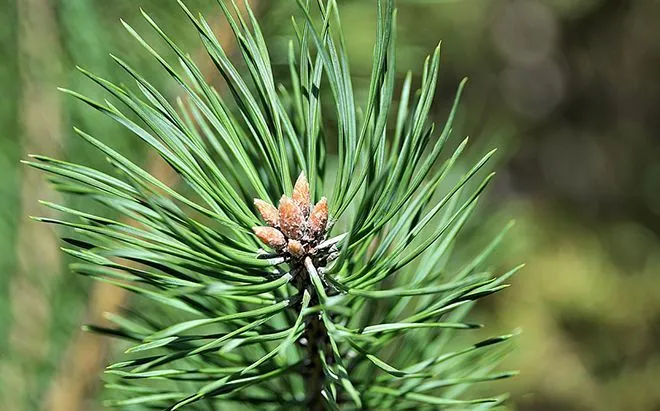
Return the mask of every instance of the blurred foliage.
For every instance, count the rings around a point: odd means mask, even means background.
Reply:
[[[523,332],[519,349],[511,356],[509,366],[519,366],[523,371],[521,377],[509,386],[520,409],[561,410],[658,410],[660,396],[654,388],[660,375],[660,360],[658,347],[660,308],[660,288],[657,281],[660,268],[660,243],[654,233],[637,223],[625,221],[594,226],[566,214],[560,218],[550,209],[533,202],[520,202],[509,206],[521,217],[511,237],[520,240],[509,251],[507,258],[518,258],[523,254],[529,262],[526,268],[527,275],[521,275],[507,298],[495,300],[487,315],[495,316],[502,324],[521,325]]]
[[[513,215],[519,220],[510,239],[518,240],[497,258],[514,262],[523,260],[529,263],[515,286],[483,308],[481,315],[500,321],[493,330],[522,325],[521,347],[510,361],[523,372],[506,387],[513,392],[512,408],[523,410],[660,410],[660,396],[653,385],[660,373],[660,302],[658,273],[660,262],[660,171],[658,138],[660,97],[660,2],[645,0],[399,0],[399,69],[417,71],[437,38],[443,39],[443,65],[436,114],[442,119],[460,78],[471,77],[461,111],[461,132],[475,136],[479,147],[509,146],[499,154],[503,169],[489,198],[502,210],[496,215],[484,216],[484,226],[496,226]],[[57,11],[63,76],[59,84],[94,95],[98,92],[73,72],[76,63],[116,80],[106,52],[115,51],[149,73],[155,65],[132,58],[135,47],[118,22],[118,18],[135,19],[139,3],[170,30],[180,30],[181,41],[193,40],[193,32],[182,21],[175,4],[156,0],[54,0],[49,3]],[[0,65],[0,85],[4,93],[0,103],[0,194],[3,206],[0,210],[0,269],[0,362],[12,357],[11,338],[11,281],[16,269],[16,231],[25,219],[20,207],[21,172],[16,165],[22,154],[18,115],[20,97],[16,3],[28,0],[5,0],[0,15],[0,55],[7,56]],[[61,355],[83,316],[87,283],[64,273],[49,294],[50,335],[53,340],[43,365],[32,369],[45,388],[60,364]],[[373,39],[373,1],[343,0],[342,13],[357,86],[366,83]],[[138,157],[145,154],[109,123],[72,102],[62,99],[67,119],[63,128],[66,155],[100,164],[102,159],[88,159],[85,147],[68,132],[73,122],[128,148]],[[273,64],[284,64],[290,12],[296,9],[294,2],[278,1],[265,11],[266,34],[273,48]],[[216,14],[214,1],[186,1],[209,16]],[[39,409],[43,401],[42,394],[33,391],[29,409]],[[0,405],[7,389],[4,383],[12,375],[0,375]],[[128,21],[141,30],[140,21]]]
[[[0,198],[2,202],[0,209],[0,235],[2,239],[0,253],[0,270],[4,274],[0,276],[0,353],[8,353],[9,307],[9,285],[10,273],[14,270],[15,258],[14,245],[16,241],[16,234],[18,199],[18,179],[17,162],[20,157],[17,136],[17,126],[16,119],[17,115],[18,85],[16,81],[18,74],[16,55],[16,36],[14,24],[16,17],[12,1],[3,6],[3,11],[0,15],[0,55],[9,57],[0,65],[0,82],[3,92],[3,97],[0,101],[0,123],[3,131],[0,135],[0,169],[2,173],[0,180]]]

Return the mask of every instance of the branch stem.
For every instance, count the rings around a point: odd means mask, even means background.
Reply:
[[[307,318],[306,323],[305,331],[303,335],[305,342],[303,346],[306,356],[305,385],[307,408],[312,411],[320,411],[324,410],[324,403],[323,392],[325,384],[325,375],[323,363],[321,356],[328,360],[329,340],[328,332],[326,327],[321,318],[321,313],[311,315]],[[311,295],[310,306],[318,305],[323,299],[324,295],[319,296],[319,290],[314,286],[312,276],[318,276],[318,272],[316,268],[309,257],[304,260],[305,269],[304,271],[307,275],[302,282],[302,289],[306,289]]]

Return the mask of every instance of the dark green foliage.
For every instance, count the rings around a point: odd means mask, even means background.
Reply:
[[[124,218],[108,218],[59,205],[45,204],[71,217],[67,220],[41,219],[73,229],[76,238],[66,238],[63,250],[81,261],[72,265],[72,271],[123,287],[139,295],[138,310],[109,317],[115,328],[88,327],[93,330],[130,341],[127,358],[107,368],[108,386],[118,393],[109,405],[163,409],[290,408],[329,409],[488,408],[500,403],[504,397],[465,399],[464,392],[473,383],[501,379],[513,374],[493,371],[511,335],[496,337],[465,346],[454,345],[452,335],[480,327],[465,320],[474,301],[503,289],[516,268],[498,277],[482,269],[483,262],[501,240],[501,235],[471,259],[450,262],[458,234],[471,215],[492,174],[481,175],[492,152],[464,171],[457,164],[468,140],[449,153],[447,144],[460,91],[445,125],[438,132],[428,120],[440,63],[439,47],[424,64],[421,89],[413,94],[410,74],[405,80],[395,108],[395,11],[391,0],[377,2],[378,25],[368,97],[359,107],[354,95],[336,3],[319,1],[317,7],[299,0],[303,21],[294,21],[295,40],[290,43],[290,89],[276,84],[262,32],[251,12],[245,21],[230,4],[218,1],[236,36],[245,71],[234,67],[203,17],[196,17],[181,3],[228,88],[222,94],[208,84],[191,58],[145,13],[144,18],[178,57],[178,65],[168,61],[127,24],[128,31],[180,86],[183,99],[172,105],[150,82],[119,57],[112,58],[137,82],[134,88],[114,84],[82,69],[83,73],[124,105],[96,101],[73,91],[65,91],[124,126],[155,151],[176,171],[184,185],[178,188],[165,185],[126,157],[82,130],[75,132],[105,155],[117,173],[111,175],[80,165],[35,155],[30,164],[47,172],[58,190],[92,199]],[[309,178],[312,201],[328,195],[330,212],[325,258],[301,261],[264,252],[250,229],[262,223],[252,204],[253,196],[275,204],[282,194],[291,195],[293,178],[302,170]],[[330,96],[338,123],[336,135],[324,131],[320,100]]]

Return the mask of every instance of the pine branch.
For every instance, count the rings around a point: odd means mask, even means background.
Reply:
[[[90,326],[91,330],[129,341],[128,358],[108,367],[109,386],[118,395],[107,404],[124,407],[213,409],[215,403],[253,408],[292,406],[307,409],[370,409],[428,407],[488,408],[501,403],[502,397],[461,399],[464,390],[473,384],[513,376],[492,371],[505,351],[510,335],[492,338],[464,348],[449,347],[454,335],[481,327],[465,320],[474,302],[507,288],[505,282],[519,267],[497,277],[486,263],[504,234],[473,255],[456,252],[463,227],[474,219],[474,211],[493,174],[484,173],[493,151],[467,168],[460,160],[468,140],[446,154],[463,82],[447,121],[438,135],[429,119],[440,63],[439,48],[425,62],[420,90],[413,94],[410,74],[403,83],[398,112],[394,114],[396,14],[392,1],[377,2],[378,21],[369,93],[360,113],[352,82],[336,3],[319,1],[320,25],[307,2],[299,1],[303,22],[294,21],[295,40],[289,46],[289,86],[276,84],[264,36],[251,10],[244,17],[233,2],[218,2],[237,40],[246,69],[238,70],[205,22],[180,3],[228,88],[231,101],[207,83],[198,66],[146,12],[142,16],[177,57],[180,68],[168,61],[131,26],[125,28],[179,86],[187,101],[172,106],[159,90],[120,57],[113,60],[136,81],[137,90],[110,82],[81,68],[81,72],[115,98],[101,103],[73,91],[65,92],[124,126],[159,156],[178,174],[185,187],[170,187],[98,139],[78,129],[76,133],[109,158],[114,174],[37,155],[29,164],[49,174],[57,190],[89,198],[137,223],[133,224],[52,203],[45,203],[70,218],[39,220],[71,229],[77,236],[65,238],[64,251],[80,260],[71,270],[137,294],[137,310],[109,317],[115,327]],[[338,122],[335,140],[324,131],[322,98],[327,100]],[[327,166],[331,155],[336,168]]]

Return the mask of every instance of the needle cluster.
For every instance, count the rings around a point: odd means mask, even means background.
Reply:
[[[371,78],[365,94],[354,91],[336,0],[298,1],[299,13],[294,20],[288,58],[288,78],[276,79],[260,23],[248,7],[245,18],[233,0],[217,1],[235,36],[244,66],[234,65],[206,21],[181,3],[182,17],[189,20],[227,86],[222,94],[210,85],[195,62],[145,11],[144,18],[162,44],[152,45],[128,24],[124,25],[147,55],[170,75],[181,97],[175,103],[120,57],[112,57],[135,85],[115,84],[81,68],[82,73],[113,97],[100,102],[71,90],[63,91],[122,125],[173,169],[181,184],[168,185],[111,147],[112,136],[96,137],[76,128],[76,133],[109,161],[108,171],[37,155],[26,163],[47,173],[56,190],[83,198],[75,204],[96,204],[88,209],[48,203],[61,217],[36,219],[62,227],[63,251],[76,259],[71,271],[133,292],[132,305],[123,312],[106,314],[109,325],[87,325],[87,329],[120,339],[125,353],[104,371],[109,405],[132,410],[283,410],[487,409],[501,404],[506,395],[474,397],[471,386],[513,376],[515,372],[495,370],[513,334],[478,337],[469,334],[483,325],[469,321],[471,307],[479,300],[504,290],[519,267],[502,269],[492,257],[509,226],[494,238],[486,238],[480,229],[476,206],[494,174],[486,171],[494,150],[472,163],[463,158],[468,139],[455,142],[453,122],[464,81],[443,125],[436,128],[431,113],[440,64],[439,47],[427,58],[415,83],[411,73],[400,77],[396,69],[396,13],[393,0],[375,1],[377,20]],[[164,47],[177,58],[169,59],[158,51]]]

